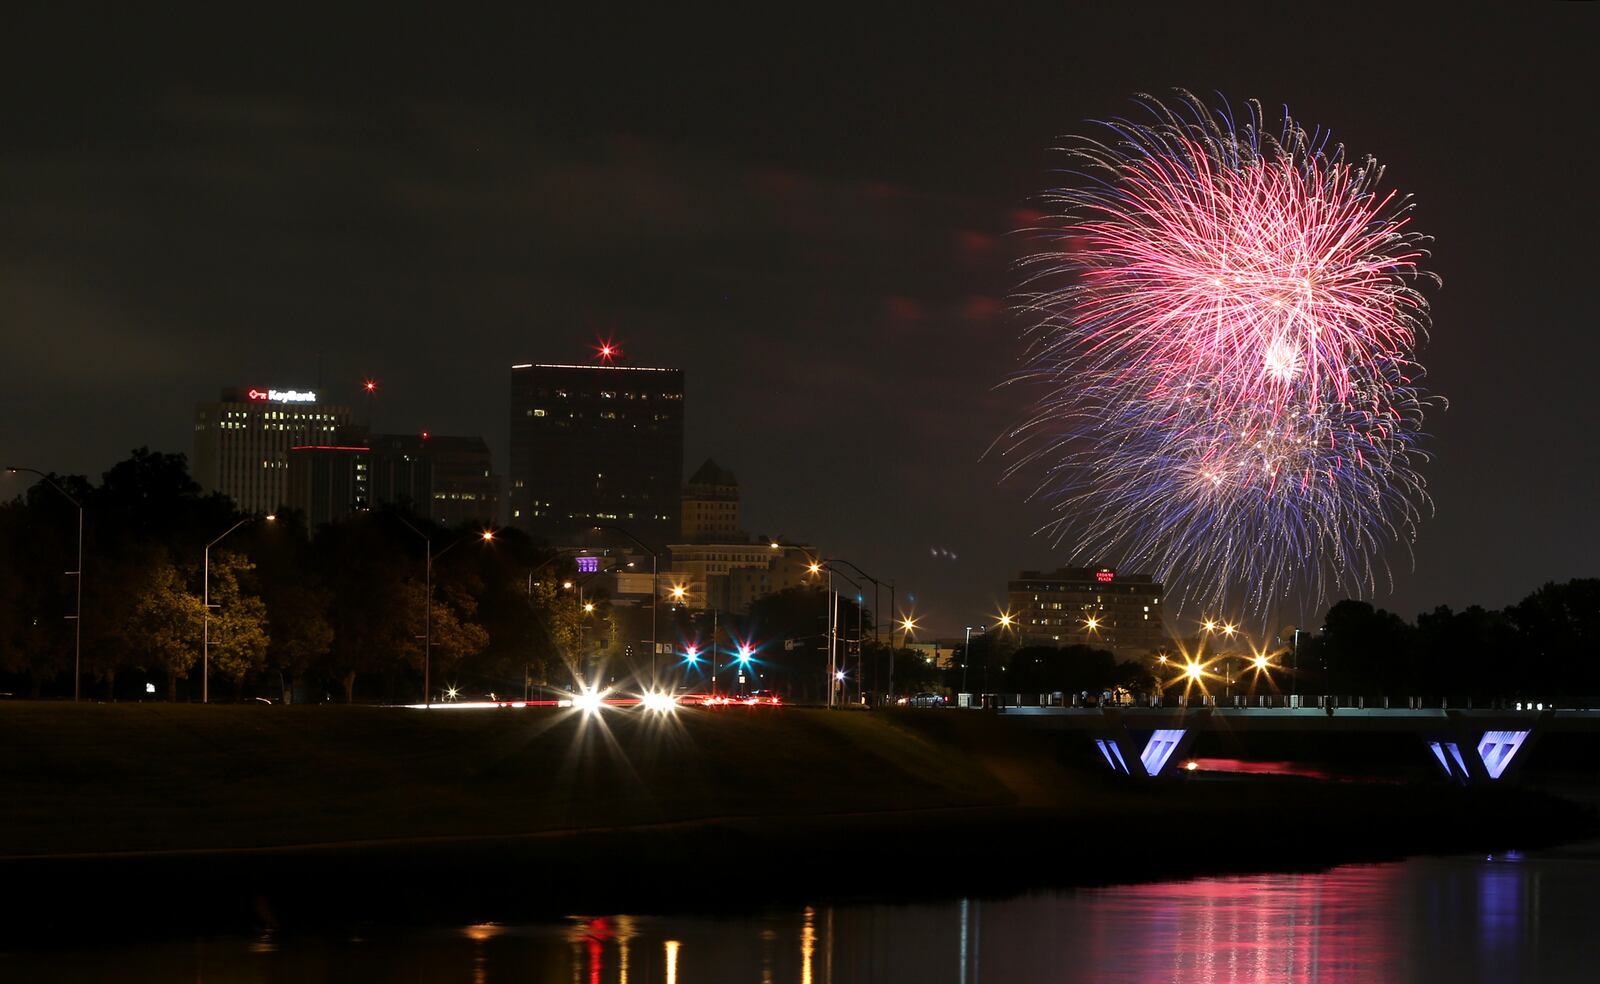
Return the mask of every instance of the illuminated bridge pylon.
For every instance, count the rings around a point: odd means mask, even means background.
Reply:
[[[1156,778],[1170,771],[1179,757],[1179,752],[1190,744],[1193,738],[1192,728],[1168,728],[1149,731],[1132,731],[1120,724],[1108,730],[1094,735],[1092,739],[1107,766],[1122,775]]]

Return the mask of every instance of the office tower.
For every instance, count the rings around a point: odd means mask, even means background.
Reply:
[[[512,366],[509,475],[510,523],[555,543],[590,538],[594,525],[619,526],[658,550],[679,537],[683,467],[683,371],[676,369],[605,365],[584,366],[523,364]]]
[[[289,448],[297,445],[331,444],[338,429],[351,423],[350,407],[319,402],[316,392],[268,387],[237,387],[222,390],[220,400],[195,405],[193,475],[206,492],[223,492],[245,513],[269,513],[286,503]]]

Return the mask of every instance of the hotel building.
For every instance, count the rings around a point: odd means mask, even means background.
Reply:
[[[1008,583],[1009,612],[1017,619],[1018,636],[1023,645],[1084,645],[1111,650],[1122,659],[1144,656],[1167,645],[1169,638],[1162,616],[1161,603],[1165,588],[1149,575],[1124,575],[1109,567],[1061,568],[1051,572],[1024,571]]]

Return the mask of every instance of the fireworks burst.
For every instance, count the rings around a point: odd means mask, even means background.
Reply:
[[[1183,604],[1240,601],[1265,614],[1294,593],[1309,607],[1334,592],[1370,593],[1391,576],[1383,550],[1395,540],[1409,545],[1429,501],[1419,467],[1427,457],[1418,447],[1427,398],[1414,355],[1429,326],[1428,304],[1418,288],[1438,279],[1420,269],[1426,237],[1410,230],[1410,199],[1380,188],[1384,170],[1371,158],[1351,162],[1325,131],[1307,131],[1286,115],[1276,135],[1266,129],[1260,104],[1249,103],[1242,118],[1181,92],[1171,107],[1142,96],[1148,122],[1107,121],[1103,140],[1075,139],[1069,146],[1071,185],[1046,195],[1051,219],[1034,232],[1043,247],[1023,261],[1027,276],[1017,298],[1030,323],[1029,345],[1016,380],[1043,388],[1028,417],[1009,433],[1010,473],[1042,466],[1038,492],[1058,513],[1045,529],[1082,560],[1111,561],[1159,573]]]

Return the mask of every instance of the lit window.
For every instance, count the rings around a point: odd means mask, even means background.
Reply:
[[[541,408],[542,409],[535,409],[531,411],[531,415],[535,417],[546,417],[546,410]]]

